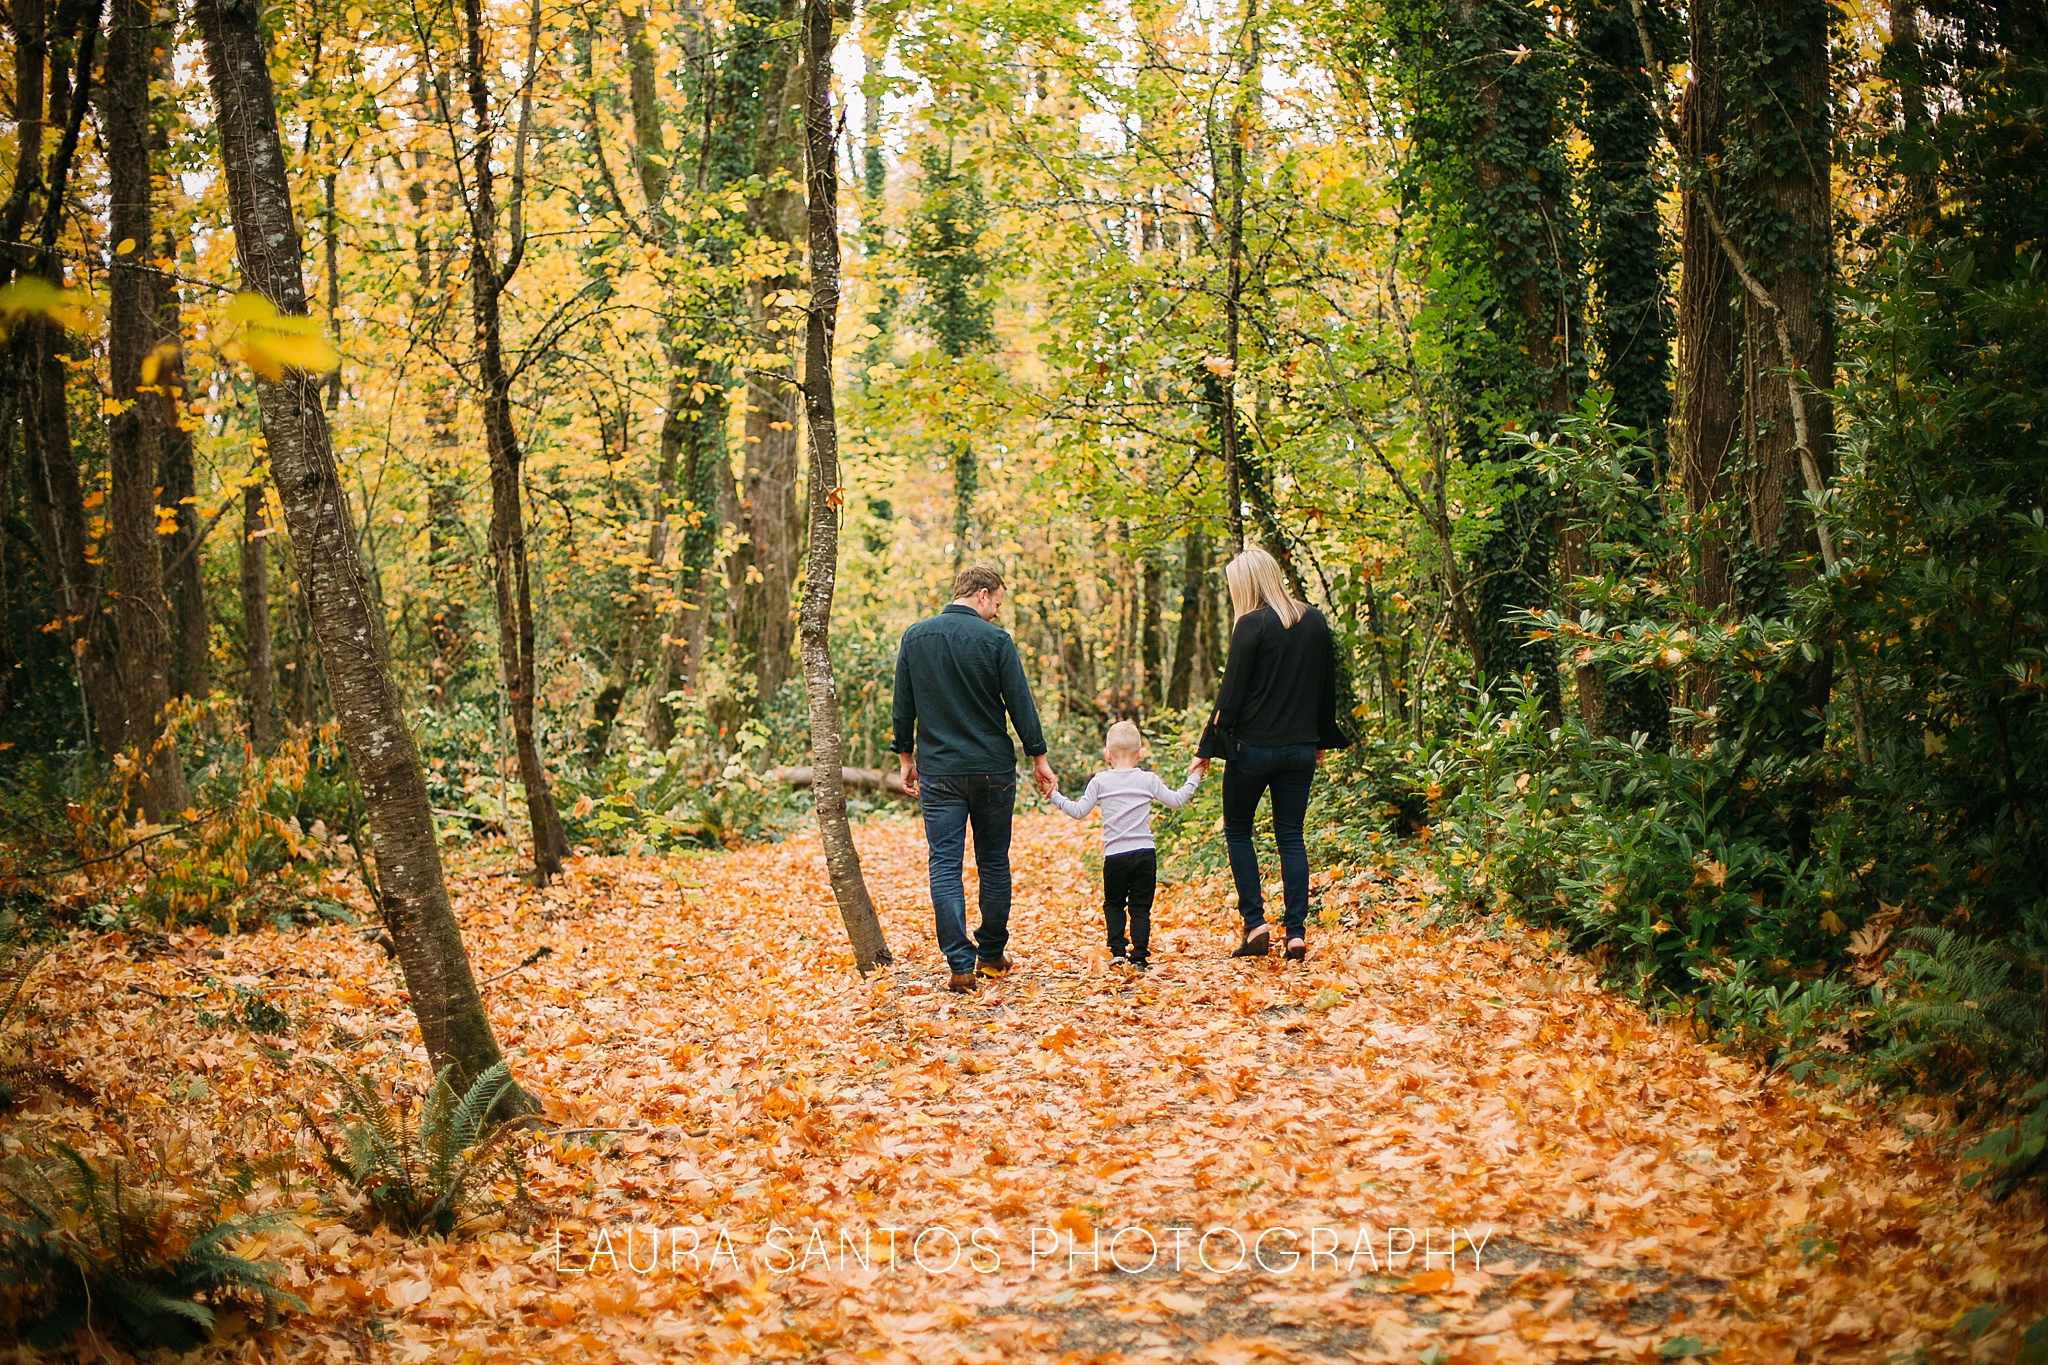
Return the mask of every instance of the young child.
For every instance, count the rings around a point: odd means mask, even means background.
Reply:
[[[1150,828],[1151,804],[1156,800],[1178,810],[1191,800],[1208,766],[1207,760],[1195,761],[1183,786],[1171,791],[1154,772],[1137,767],[1144,755],[1144,743],[1136,724],[1121,720],[1110,727],[1103,751],[1108,768],[1092,776],[1079,800],[1070,800],[1054,790],[1049,799],[1068,816],[1080,820],[1099,805],[1102,811],[1103,881],[1108,944],[1116,965],[1126,964],[1126,907],[1130,932],[1129,965],[1143,971],[1149,964],[1150,913],[1156,886],[1156,851]]]

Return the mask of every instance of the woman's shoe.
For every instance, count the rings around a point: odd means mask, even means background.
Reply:
[[[1246,933],[1241,943],[1234,951],[1232,956],[1242,958],[1268,956],[1270,951],[1270,935],[1268,926],[1262,924]]]
[[[1292,962],[1299,962],[1305,960],[1306,952],[1305,940],[1301,938],[1292,938],[1287,941],[1285,952],[1285,959]]]

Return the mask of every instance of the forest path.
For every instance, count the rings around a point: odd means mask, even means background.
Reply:
[[[1215,882],[1162,889],[1151,974],[1113,973],[1101,944],[1093,826],[1033,815],[1018,820],[1012,976],[965,998],[946,993],[925,907],[922,832],[909,820],[870,823],[857,836],[898,965],[864,983],[854,976],[813,839],[701,858],[580,858],[558,885],[537,893],[513,878],[502,852],[458,864],[453,883],[479,977],[489,981],[545,944],[553,955],[487,986],[487,1002],[519,1074],[567,1130],[529,1144],[529,1186],[541,1209],[447,1244],[351,1230],[301,1189],[286,1196],[300,1227],[268,1246],[313,1308],[267,1346],[265,1360],[787,1359],[845,1361],[1656,1360],[1718,1350],[1718,1360],[1966,1359],[2008,1359],[2048,1290],[2039,1209],[1966,1197],[1930,1140],[1890,1122],[1801,1098],[1638,1012],[1524,935],[1421,928],[1415,887],[1363,871],[1321,876],[1317,899],[1353,923],[1313,932],[1306,964],[1228,959],[1233,932]],[[122,980],[190,990],[192,965],[114,956],[70,964],[71,989],[148,1015],[72,1033],[76,1073],[148,1075],[147,1046],[173,1067],[207,1068],[219,1131],[241,1131],[321,1081],[309,1067],[279,1075],[216,1033],[199,1047]],[[367,1034],[370,1056],[413,1036],[392,967],[357,935],[338,929],[222,939],[226,980],[291,980],[295,1045]],[[2016,1307],[1990,1323],[1966,1312],[2000,1300]],[[1266,1230],[1263,1268],[1237,1250]]]

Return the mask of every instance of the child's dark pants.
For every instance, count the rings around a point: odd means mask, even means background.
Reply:
[[[1129,959],[1137,964],[1147,962],[1149,955],[1150,918],[1156,884],[1156,850],[1144,848],[1108,856],[1103,860],[1103,883],[1108,946],[1115,957],[1125,956],[1127,909],[1130,939]]]

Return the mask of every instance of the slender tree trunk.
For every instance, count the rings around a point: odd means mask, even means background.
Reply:
[[[611,733],[620,708],[637,672],[655,610],[655,581],[664,570],[669,530],[669,505],[675,493],[675,478],[687,426],[680,410],[688,395],[689,376],[679,361],[672,365],[671,380],[659,441],[657,482],[648,525],[644,563],[635,570],[632,600],[628,606],[604,685],[593,702],[593,717],[587,740],[587,753],[592,763],[601,760],[609,745]],[[655,672],[664,671],[658,657]]]
[[[1163,611],[1164,567],[1157,549],[1146,550],[1142,560],[1141,588],[1142,594],[1141,656],[1142,678],[1142,701],[1147,708],[1157,710],[1165,700]]]
[[[836,900],[861,974],[893,962],[866,885],[846,816],[839,707],[829,652],[831,613],[836,574],[840,489],[832,369],[832,339],[839,299],[839,248],[836,213],[837,169],[836,142],[830,97],[833,23],[829,0],[804,0],[802,33],[805,76],[806,187],[811,294],[806,321],[803,391],[811,446],[809,497],[810,544],[801,617],[802,654],[810,717],[814,810]]]
[[[361,784],[370,822],[381,909],[433,1066],[454,1065],[459,1088],[501,1059],[449,902],[418,753],[405,721],[403,697],[390,676],[382,627],[363,576],[347,499],[339,480],[317,377],[288,370],[279,381],[256,378],[263,430],[351,768]],[[241,278],[287,316],[307,315],[300,240],[294,219],[259,6],[254,0],[197,0]]]
[[[700,358],[694,363],[686,408],[676,410],[682,425],[683,466],[682,547],[675,583],[676,604],[667,631],[663,634],[642,720],[644,742],[654,752],[665,752],[674,739],[675,712],[667,699],[670,692],[691,684],[703,646],[710,607],[711,563],[722,518],[719,467],[731,478],[725,459],[723,389],[715,384],[709,365]]]
[[[1236,396],[1240,341],[1240,318],[1243,283],[1243,229],[1245,179],[1244,152],[1249,133],[1243,85],[1258,68],[1259,28],[1248,11],[1244,25],[1250,45],[1234,96],[1227,156],[1228,206],[1222,227],[1226,254],[1224,369],[1217,415],[1225,477],[1226,529],[1233,555],[1244,550],[1243,501]]]
[[[1183,710],[1190,701],[1201,649],[1204,585],[1209,565],[1207,538],[1199,529],[1190,529],[1184,537],[1181,598],[1171,676],[1166,693],[1166,705],[1173,710]]]
[[[161,407],[159,480],[162,490],[160,501],[175,512],[177,532],[164,540],[165,589],[171,600],[174,638],[173,694],[204,699],[210,692],[210,622],[204,592],[203,561],[197,547],[200,531],[194,439],[184,424],[182,407],[188,396],[183,346],[181,292],[172,279],[159,272],[155,284],[157,303],[155,352],[159,360],[156,400]],[[155,47],[156,82],[151,110],[150,150],[158,165],[169,166],[172,126],[183,117],[174,102],[176,15],[172,7],[157,15],[151,40]],[[162,259],[176,264],[180,235],[166,214],[160,214],[158,232]],[[159,210],[169,210],[167,198],[158,200]]]
[[[496,251],[497,211],[494,186],[494,140],[480,0],[465,0],[467,77],[476,138],[472,159],[470,283],[492,500],[490,532],[501,661],[521,778],[531,824],[536,885],[547,885],[561,870],[568,845],[539,749],[535,713],[537,667],[529,565],[521,502],[520,467],[523,458],[512,417],[511,378],[503,359],[500,300],[523,254],[524,238],[515,234],[509,259],[501,266]],[[515,227],[521,188],[515,181],[513,200]]]
[[[109,286],[109,383],[114,410],[109,421],[108,555],[114,581],[119,670],[124,706],[123,746],[135,752],[140,778],[138,797],[144,818],[156,823],[190,804],[179,755],[166,726],[172,661],[170,605],[163,588],[156,496],[165,410],[155,394],[140,392],[160,376],[143,373],[156,341],[158,271],[146,264],[155,248],[150,159],[151,130],[149,88],[156,65],[150,0],[112,0],[100,103],[109,179],[109,227],[116,246]]]
[[[79,673],[88,741],[108,759],[120,747],[124,714],[98,571],[89,558],[81,472],[72,442],[66,374],[60,355],[67,346],[66,334],[54,320],[37,316],[17,328],[11,346],[31,515],[64,640]],[[12,275],[37,275],[61,287],[64,275],[55,248],[89,93],[99,29],[99,6],[59,2],[53,23],[40,0],[16,0],[10,18],[17,43],[17,180],[1,216],[10,242],[33,242],[25,247],[2,249]],[[46,168],[40,156],[52,129],[58,136]],[[41,191],[40,216],[31,217]]]
[[[159,469],[163,504],[175,511],[177,531],[162,547],[170,572],[165,585],[172,598],[175,645],[173,689],[177,695],[203,699],[210,691],[210,622],[205,599],[201,556],[197,548],[200,526],[193,435],[181,426],[181,407],[186,391],[178,292],[168,279],[160,279],[156,353],[161,363],[156,384],[164,391],[156,397],[163,411]],[[171,235],[163,234],[165,256],[174,259]]]
[[[271,626],[269,613],[266,497],[262,484],[245,488],[240,559],[240,577],[250,741],[259,752],[268,752],[274,738],[274,681]]]
[[[956,576],[967,561],[974,503],[978,489],[978,463],[971,441],[961,440],[952,448],[952,465],[954,504],[952,527],[953,552],[952,569]]]

